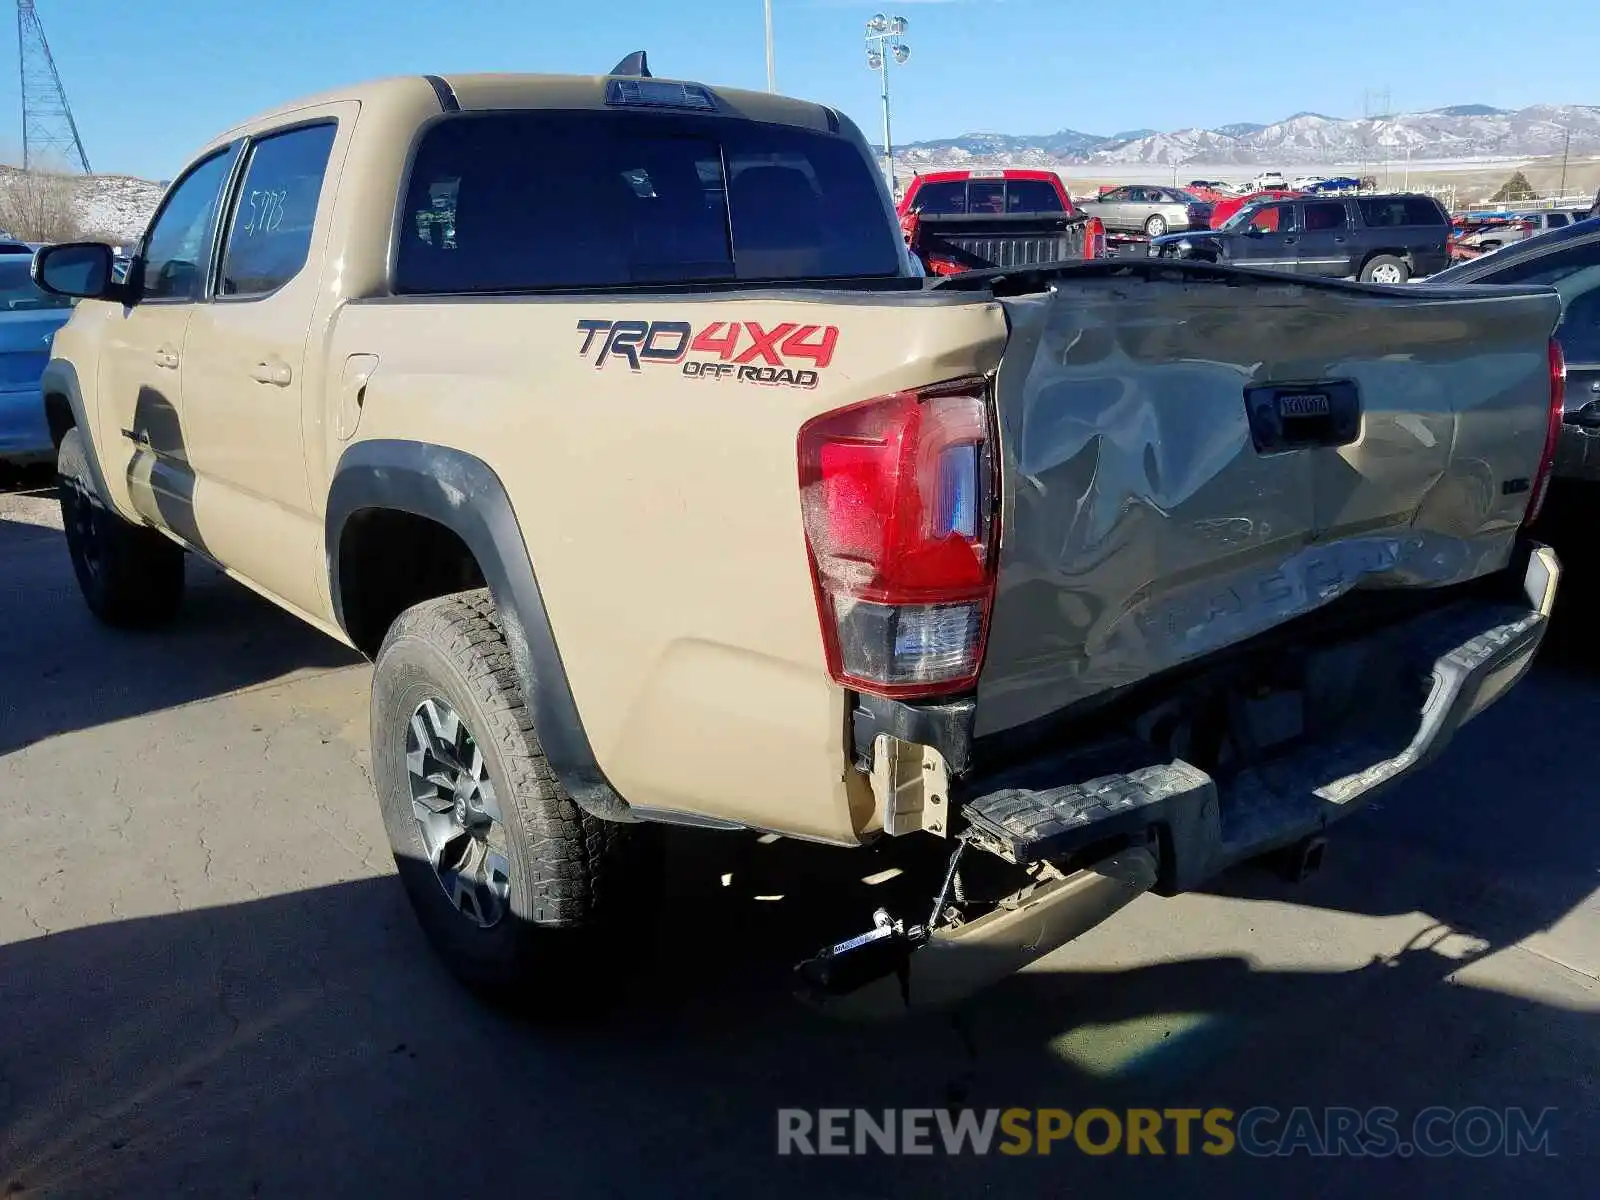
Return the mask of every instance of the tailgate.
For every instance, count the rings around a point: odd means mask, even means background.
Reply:
[[[1433,291],[1296,281],[1229,271],[1119,272],[1092,268],[1057,273],[1044,292],[1002,298],[1013,330],[996,384],[1005,491],[999,581],[978,698],[978,734],[1019,725],[1251,637],[1359,587],[1438,587],[1501,569],[1509,557],[1545,443],[1549,399],[1548,340],[1559,317],[1559,300],[1546,289],[1467,288]]]
[[[980,270],[993,267],[1012,268],[1079,261],[1085,258],[1088,218],[1079,214],[968,214],[956,216],[921,216],[921,249],[928,257],[950,261],[965,270]]]

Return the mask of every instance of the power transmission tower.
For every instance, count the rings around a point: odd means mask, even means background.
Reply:
[[[33,0],[17,0],[17,12],[23,132],[23,163],[24,169],[79,166],[84,174],[90,174],[89,162]]]

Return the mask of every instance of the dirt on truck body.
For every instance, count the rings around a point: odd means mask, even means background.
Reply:
[[[203,555],[273,601],[373,658],[373,778],[404,886],[435,949],[474,988],[566,1008],[604,993],[644,917],[655,826],[765,831],[852,848],[899,836],[944,843],[945,867],[917,912],[861,914],[868,930],[800,965],[806,991],[867,1009],[952,1000],[1065,942],[1146,890],[1183,891],[1239,860],[1313,840],[1385,784],[1421,766],[1526,670],[1543,635],[1559,567],[1524,531],[1544,494],[1561,407],[1556,294],[1541,288],[1400,290],[1193,265],[1099,263],[918,279],[870,148],[846,117],[821,105],[656,78],[635,58],[607,77],[403,77],[304,101],[238,126],[206,147],[169,190],[123,281],[102,245],[49,247],[33,265],[42,287],[82,298],[44,376],[69,546],[87,604],[111,624],[149,626],[179,611],[185,552]]]

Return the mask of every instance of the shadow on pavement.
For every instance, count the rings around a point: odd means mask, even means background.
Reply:
[[[0,949],[0,1177],[8,1195],[435,1196],[471,1189],[510,1195],[984,1196],[1130,1192],[1156,1186],[1190,1195],[1409,1195],[1462,1185],[1472,1194],[1586,1195],[1593,1169],[1586,1152],[1600,1048],[1592,1015],[1450,981],[1459,963],[1420,949],[1353,971],[1264,971],[1236,958],[1201,958],[1136,968],[1025,973],[987,994],[956,1019],[923,1015],[890,1025],[837,1025],[797,1007],[772,985],[803,922],[772,924],[744,903],[674,895],[662,906],[657,953],[642,956],[639,980],[603,1022],[543,1030],[496,1013],[468,998],[433,965],[392,878],[332,886],[249,903],[57,933]],[[1428,1105],[1558,1108],[1551,1145],[1562,1157],[1371,1161],[1091,1158],[1065,1145],[1049,1158],[777,1158],[778,1107],[1186,1107],[1388,1105],[1409,1114]],[[744,982],[694,970],[710,939]]]
[[[0,521],[0,755],[53,736],[210,697],[273,680],[298,669],[335,667],[360,662],[359,656],[191,557],[186,565],[189,584],[182,613],[173,625],[161,631],[124,632],[107,629],[94,620],[81,599],[62,535],[56,530],[14,521]]]

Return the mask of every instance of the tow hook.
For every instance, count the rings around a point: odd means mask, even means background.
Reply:
[[[909,1006],[910,962],[913,952],[923,945],[946,914],[946,903],[956,882],[959,865],[969,842],[965,835],[957,839],[926,926],[908,926],[881,907],[873,913],[873,929],[827,948],[795,967],[802,996],[813,1001],[850,994],[877,980],[893,976],[898,982],[902,1002]]]
[[[802,996],[815,1001],[850,994],[878,980],[893,976],[898,982],[902,1002],[909,1004],[910,960],[912,954],[926,937],[925,929],[915,926],[910,928],[881,908],[873,913],[873,929],[823,950],[818,955],[797,965],[796,971]]]

